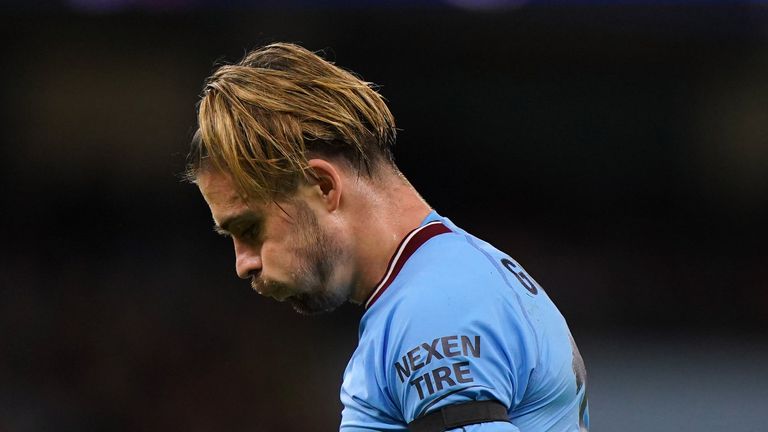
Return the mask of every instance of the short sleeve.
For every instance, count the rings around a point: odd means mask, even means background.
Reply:
[[[455,429],[450,430],[449,432],[519,432],[519,429],[511,423],[501,422],[488,422],[485,423],[470,425]]]
[[[403,421],[398,412],[388,399],[387,392],[382,390],[381,385],[382,380],[380,363],[376,361],[379,356],[379,352],[374,344],[364,342],[363,346],[357,349],[345,371],[340,397],[344,406],[340,428],[340,432],[403,431]]]

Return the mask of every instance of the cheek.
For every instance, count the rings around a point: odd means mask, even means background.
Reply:
[[[290,242],[282,242],[278,243],[272,242],[267,242],[262,245],[261,254],[264,278],[282,281],[286,281],[296,270],[301,264],[300,257],[297,251]]]

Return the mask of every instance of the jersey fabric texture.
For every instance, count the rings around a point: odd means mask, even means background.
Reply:
[[[341,390],[343,411],[340,432],[407,431],[407,424],[422,415],[449,405],[476,400],[497,400],[507,407],[509,422],[486,422],[454,429],[475,432],[551,431],[587,431],[589,422],[586,395],[586,376],[583,363],[564,319],[543,290],[516,261],[487,243],[467,233],[433,211],[399,246],[384,277],[367,301],[359,332],[359,343],[346,369]]]

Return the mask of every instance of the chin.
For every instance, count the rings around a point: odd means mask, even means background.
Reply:
[[[317,315],[333,311],[343,304],[346,300],[338,296],[334,296],[325,294],[300,294],[286,299],[297,313],[304,315]]]

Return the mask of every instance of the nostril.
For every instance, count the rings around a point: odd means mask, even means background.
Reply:
[[[260,272],[256,270],[247,270],[243,269],[242,271],[237,270],[237,276],[241,279],[248,280],[246,279],[251,279],[258,276]]]

